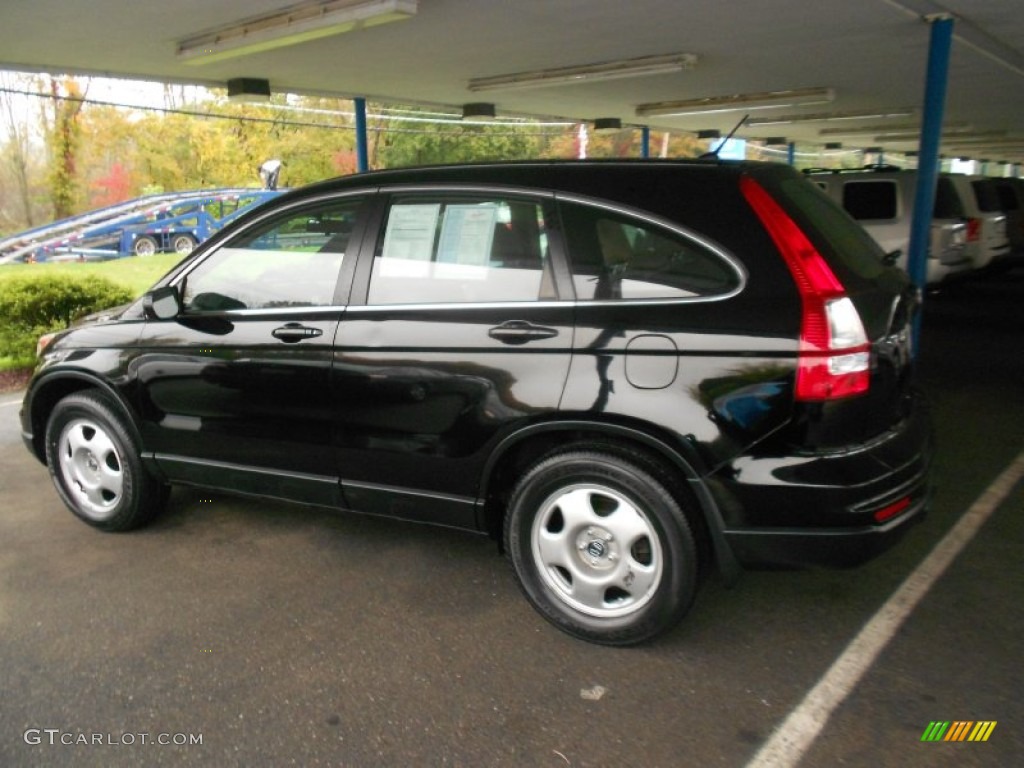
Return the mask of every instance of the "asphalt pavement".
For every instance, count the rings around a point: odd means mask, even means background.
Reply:
[[[522,599],[508,565],[488,540],[452,531],[184,489],[174,490],[167,512],[144,531],[115,535],[95,532],[63,509],[43,468],[22,447],[17,426],[18,394],[0,395],[0,761],[2,766],[569,766],[746,766],[883,604],[1024,449],[1024,269],[929,296],[919,357],[921,378],[936,414],[938,485],[932,512],[897,548],[857,570],[747,573],[729,590],[713,580],[704,585],[689,618],[667,637],[634,649],[607,649],[571,639],[546,624]],[[1024,485],[1017,481],[840,704],[804,756],[801,766],[1007,766],[1024,764],[1024,676],[1020,661],[1024,597],[1020,552],[1024,537]],[[921,741],[931,722],[996,722],[986,742]]]

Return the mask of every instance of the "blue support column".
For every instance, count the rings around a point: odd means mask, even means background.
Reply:
[[[796,157],[796,143],[792,141],[788,143],[787,152],[787,161],[790,166],[794,166]]]
[[[368,148],[366,114],[366,102],[365,98],[354,98],[355,112],[355,123],[357,150],[357,172],[364,173],[369,169],[368,160]]]
[[[641,156],[644,160],[650,157],[650,128],[644,125],[641,129]]]
[[[918,158],[918,172],[908,258],[908,271],[915,284],[923,291],[926,284],[930,231],[939,171],[939,154],[954,21],[950,15],[928,17],[931,28],[923,116]],[[913,350],[919,350],[921,314],[919,310],[915,324]]]

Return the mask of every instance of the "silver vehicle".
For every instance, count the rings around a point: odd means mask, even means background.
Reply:
[[[890,166],[828,171],[813,169],[806,172],[812,181],[856,219],[897,265],[906,271],[917,178],[917,171],[900,169]],[[927,284],[938,284],[952,276],[969,271],[973,266],[967,252],[968,224],[961,218],[959,198],[948,180],[940,179],[931,228],[926,275]]]
[[[1007,230],[1007,217],[995,200],[991,205],[982,205],[981,200],[984,196],[982,183],[986,177],[960,174],[943,174],[941,178],[948,179],[957,197],[955,204],[959,206],[959,212],[967,224],[967,252],[975,269],[982,269],[988,267],[995,261],[1008,257],[1010,253],[1010,243]]]

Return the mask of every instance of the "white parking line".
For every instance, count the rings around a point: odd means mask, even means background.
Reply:
[[[0,407],[4,407],[20,405],[22,401],[21,399],[14,400],[1,402],[0,403]]]
[[[1021,453],[984,492],[859,633],[816,685],[793,711],[748,764],[746,768],[792,768],[797,765],[827,723],[832,713],[851,692],[918,603],[995,510],[1024,476],[1024,453]]]

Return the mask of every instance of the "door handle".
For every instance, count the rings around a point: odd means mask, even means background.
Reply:
[[[305,326],[299,323],[294,322],[287,324],[272,331],[272,336],[286,343],[295,343],[306,339],[318,337],[322,335],[322,330],[317,328]]]
[[[541,340],[555,337],[559,333],[557,329],[537,325],[521,320],[510,320],[489,330],[488,335],[492,338],[506,344],[518,345],[527,343],[531,341]]]

